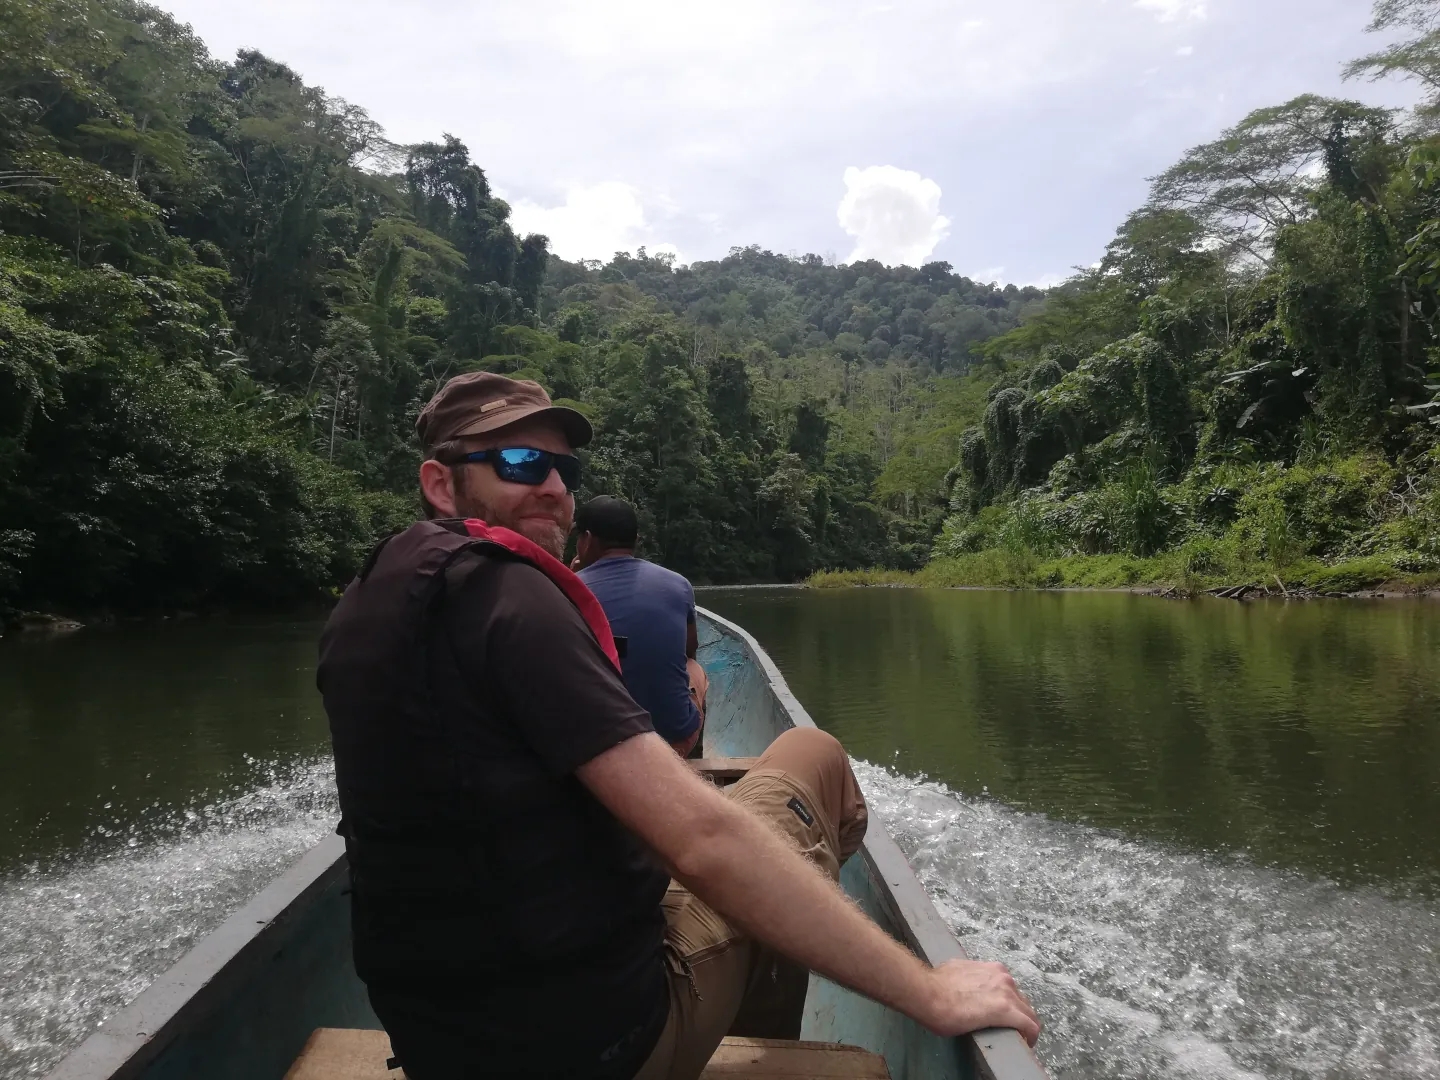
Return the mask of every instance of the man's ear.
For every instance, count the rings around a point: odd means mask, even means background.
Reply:
[[[589,531],[582,530],[577,533],[576,540],[576,556],[584,563],[588,565],[593,554],[595,538]]]
[[[457,516],[453,472],[450,468],[433,459],[423,461],[420,468],[420,482],[422,493],[439,517],[446,518]]]

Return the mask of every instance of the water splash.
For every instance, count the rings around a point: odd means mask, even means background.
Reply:
[[[944,916],[973,956],[1007,961],[1048,1024],[1040,1049],[1056,1080],[1277,1078],[1281,1080],[1440,1079],[1440,919],[1434,904],[1257,867],[1238,860],[1168,848],[1017,811],[863,763],[856,768],[873,808],[892,831]],[[314,762],[278,769],[257,790],[186,811],[156,813],[118,832],[108,825],[84,851],[46,867],[30,866],[0,880],[0,1078],[37,1077],[331,829],[336,818],[332,764]]]
[[[0,1078],[40,1076],[110,1015],[130,1002],[158,975],[332,829],[337,818],[332,763],[317,761],[269,768],[267,781],[253,791],[188,810],[157,811],[118,828],[101,823],[84,849],[44,867],[36,863],[0,879]]]
[[[959,795],[942,786],[862,763],[855,768],[873,808],[889,827],[941,912],[972,956],[1007,962],[1048,1025],[1039,1050],[1056,1080],[1072,1078],[1207,1080],[1358,1080],[1364,1078],[1440,1080],[1440,918],[1435,903],[1263,868],[1234,858],[1177,850]]]

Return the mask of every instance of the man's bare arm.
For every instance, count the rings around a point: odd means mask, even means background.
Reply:
[[[698,651],[698,632],[696,623],[693,619],[687,623],[686,657],[690,659],[696,659]]]
[[[749,935],[818,973],[911,1016],[939,1035],[954,1035],[986,1027],[1014,1027],[1033,1045],[1039,1033],[1038,1019],[1002,964],[954,960],[932,970],[887,935],[760,818],[730,800],[691,771],[659,736],[647,733],[624,741],[581,766],[576,775],[614,815],[655,850],[678,880]]]

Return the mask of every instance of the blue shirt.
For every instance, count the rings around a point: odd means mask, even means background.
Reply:
[[[687,737],[700,725],[700,716],[690,694],[686,662],[687,626],[695,620],[694,589],[686,578],[653,563],[626,555],[602,558],[578,574],[599,600],[615,635],[628,639],[622,666],[623,679],[633,699],[650,714],[655,730],[671,744]]]

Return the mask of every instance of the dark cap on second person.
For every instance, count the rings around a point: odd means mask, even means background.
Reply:
[[[536,381],[512,379],[493,372],[474,372],[457,376],[447,381],[421,412],[415,424],[421,445],[427,449],[452,440],[488,434],[535,416],[543,415],[552,418],[564,433],[572,447],[582,447],[593,439],[593,428],[584,414],[567,407],[554,405],[546,392]]]

